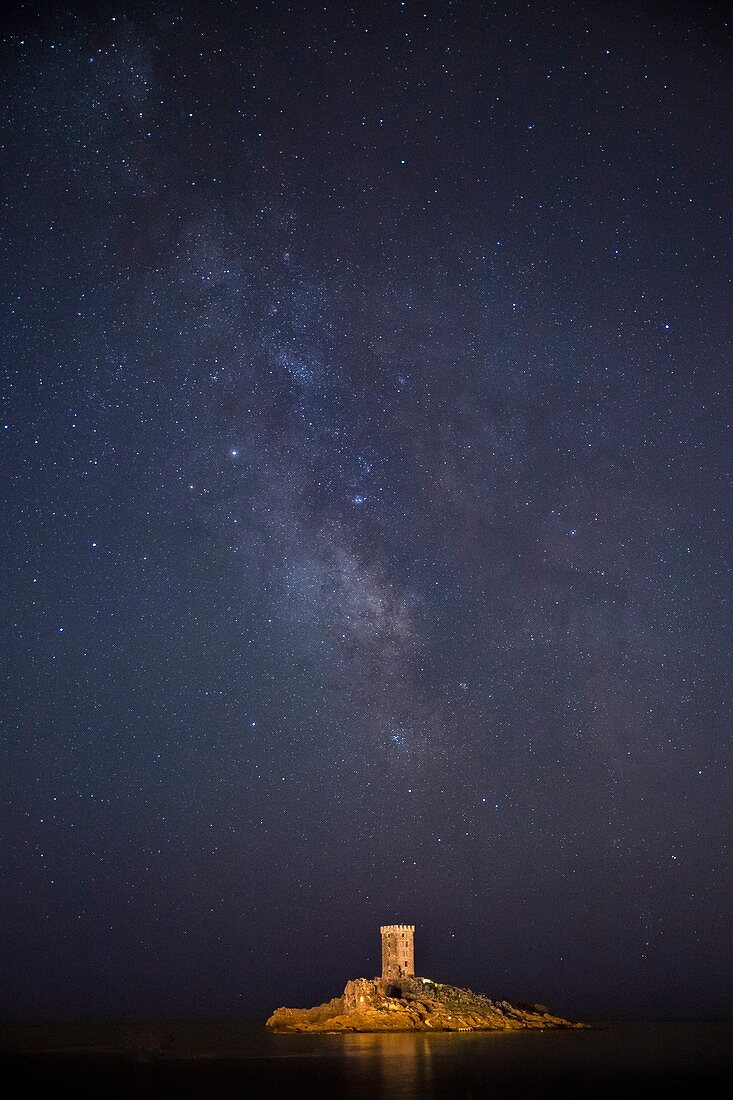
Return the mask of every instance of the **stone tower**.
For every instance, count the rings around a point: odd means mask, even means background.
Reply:
[[[414,976],[414,925],[402,925],[388,925],[380,927],[382,947],[382,982],[388,982]]]

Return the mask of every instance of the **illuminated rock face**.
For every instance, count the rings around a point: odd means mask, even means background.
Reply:
[[[386,925],[380,927],[382,946],[382,980],[386,987],[391,982],[398,982],[402,978],[414,976],[414,925]]]
[[[270,1030],[282,1032],[322,1032],[439,1031],[538,1030],[584,1026],[553,1015],[541,1005],[519,1007],[504,1001],[495,1001],[472,991],[449,986],[423,978],[408,977],[401,980],[400,996],[385,993],[383,980],[359,978],[348,982],[342,996],[310,1009],[278,1008],[266,1022]]]

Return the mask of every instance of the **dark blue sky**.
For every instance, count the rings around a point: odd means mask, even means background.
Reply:
[[[14,1019],[109,1015],[262,1015],[281,1003],[314,1003],[338,993],[348,978],[378,972],[380,922],[415,922],[417,972],[576,1015],[719,1015],[730,1010],[730,386],[727,269],[730,44],[722,6],[702,3],[273,3],[14,5],[2,26],[2,450],[3,860],[0,1013]]]

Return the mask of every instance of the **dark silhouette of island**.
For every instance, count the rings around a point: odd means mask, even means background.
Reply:
[[[359,978],[347,982],[343,995],[313,1008],[277,1008],[267,1021],[268,1029],[280,1032],[461,1031],[578,1028],[587,1026],[553,1015],[543,1004],[515,1005],[503,1000],[496,1001],[473,991],[444,984],[414,974],[414,925],[387,925],[381,927],[382,943],[382,977],[373,979]]]

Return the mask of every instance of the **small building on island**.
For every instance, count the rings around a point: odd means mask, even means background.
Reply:
[[[414,978],[415,973],[414,964],[414,925],[399,924],[380,926],[382,950],[382,982],[385,986],[390,983],[406,978]]]

